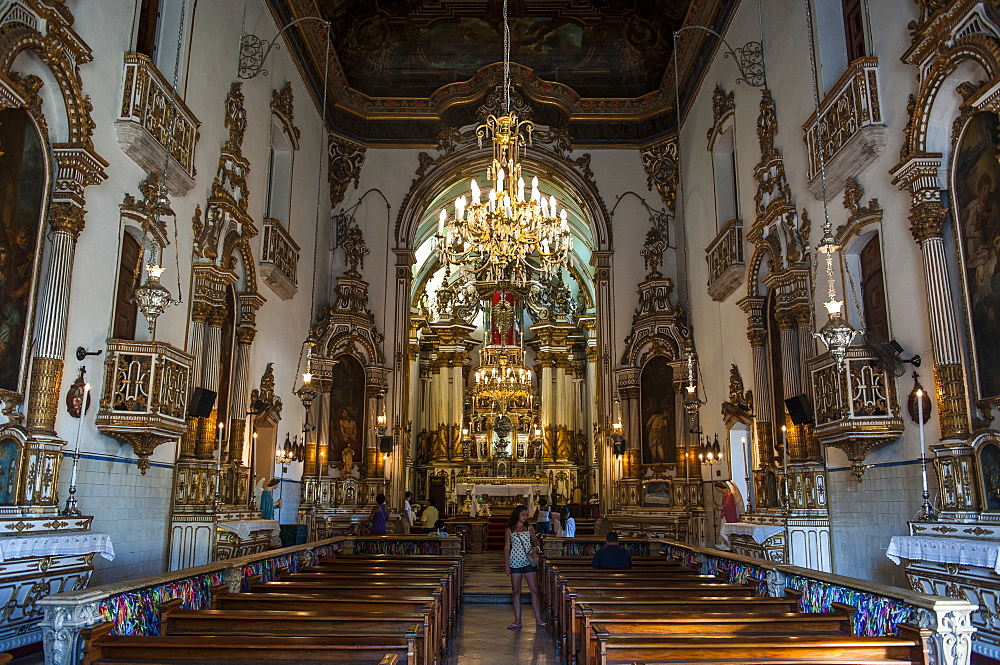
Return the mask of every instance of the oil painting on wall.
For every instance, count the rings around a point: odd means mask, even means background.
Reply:
[[[330,463],[338,468],[344,466],[357,467],[364,476],[365,463],[363,447],[365,390],[365,375],[361,365],[353,356],[341,355],[332,370],[332,383],[330,395],[329,452]],[[344,470],[345,475],[350,475],[350,468]]]
[[[642,370],[640,381],[640,419],[642,431],[642,464],[669,464],[675,462],[676,448],[676,425],[675,398],[673,384],[673,371],[665,356],[656,356],[646,363]]]
[[[20,392],[27,351],[25,343],[32,318],[32,286],[36,277],[36,262],[42,201],[44,196],[45,176],[43,149],[37,133],[26,112],[22,110],[0,110],[0,143],[3,147],[0,157],[0,389]]]
[[[964,131],[955,160],[953,195],[958,214],[957,229],[960,243],[966,302],[969,319],[978,399],[1000,398],[1000,346],[995,342],[1000,336],[1000,167],[997,160],[1000,137],[1000,120],[994,113],[981,113],[974,116]]]

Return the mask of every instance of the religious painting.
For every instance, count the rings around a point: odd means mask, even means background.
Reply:
[[[644,481],[643,486],[643,505],[665,507],[673,505],[672,486],[672,482],[656,480],[654,481]]]
[[[350,475],[352,468],[356,467],[364,476],[365,462],[364,452],[365,382],[364,368],[354,357],[346,354],[337,358],[337,362],[332,369],[332,379],[330,392],[329,429],[329,460],[332,465],[342,468],[345,476]]]
[[[41,215],[45,191],[45,154],[38,134],[27,113],[19,108],[0,111],[0,190],[0,299],[0,389],[21,393],[25,378],[24,371],[29,350],[27,345],[33,313],[32,291],[37,279],[39,246],[42,228]]]
[[[972,118],[964,130],[954,162],[953,198],[957,209],[957,232],[965,291],[965,301],[970,328],[975,381],[979,399],[1000,399],[1000,346],[995,342],[1000,336],[1000,165],[997,160],[1000,146],[1000,120],[994,113],[979,113]]]
[[[640,380],[640,417],[642,441],[642,464],[671,464],[675,462],[676,448],[676,421],[675,398],[673,383],[673,371],[667,358],[663,356],[656,356],[646,363],[642,370]]]
[[[979,456],[984,509],[990,511],[1000,511],[1000,447],[994,442],[988,442],[979,449]]]
[[[11,505],[15,503],[16,482],[18,473],[18,464],[20,457],[20,449],[17,441],[12,438],[5,438],[0,441],[0,505]]]

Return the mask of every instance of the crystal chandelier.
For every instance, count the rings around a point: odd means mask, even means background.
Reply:
[[[547,276],[566,263],[571,247],[571,235],[566,209],[560,209],[554,196],[545,197],[539,192],[538,177],[532,178],[530,192],[526,188],[519,161],[520,155],[531,142],[533,123],[518,118],[510,109],[509,28],[507,24],[507,1],[503,4],[504,37],[504,96],[507,114],[499,116],[490,115],[476,130],[480,149],[486,137],[493,141],[493,158],[486,175],[494,184],[485,201],[477,180],[471,179],[471,199],[461,196],[454,202],[454,216],[449,218],[447,210],[441,209],[438,226],[437,245],[442,263],[455,265],[467,271],[479,282],[502,282],[520,286],[535,281],[538,275]]]
[[[523,349],[515,347],[483,348],[483,362],[475,372],[475,381],[471,392],[476,402],[492,404],[500,413],[505,413],[509,406],[516,404],[529,407],[533,397],[532,371],[523,365]]]

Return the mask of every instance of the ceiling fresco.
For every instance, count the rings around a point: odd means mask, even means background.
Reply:
[[[282,24],[311,15],[330,20],[333,49],[329,77],[331,106],[327,120],[344,134],[372,143],[418,144],[433,141],[444,125],[455,126],[474,121],[475,108],[502,81],[503,39],[502,0],[267,0],[275,19]],[[575,139],[587,144],[638,143],[673,130],[673,32],[682,26],[696,24],[721,28],[736,0],[509,0],[512,82],[550,124],[568,128]],[[322,24],[311,20],[288,29],[292,51],[316,92],[322,88],[325,34]],[[714,42],[701,32],[686,31],[679,39],[683,83],[688,86]]]

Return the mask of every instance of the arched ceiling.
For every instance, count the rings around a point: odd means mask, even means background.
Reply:
[[[331,129],[370,144],[433,145],[443,125],[458,127],[474,121],[473,111],[498,84],[502,73],[502,0],[266,0],[280,25],[312,15],[330,20],[333,46],[329,76],[329,121]],[[673,32],[684,25],[699,24],[721,29],[736,4],[735,0],[510,0],[512,80],[524,96],[532,100],[542,123],[567,128],[578,146],[641,143],[673,129]],[[325,31],[319,21],[305,21],[286,31],[294,55],[317,95],[324,81]],[[680,64],[684,89],[694,86],[716,42],[702,31],[689,31],[681,36]]]

